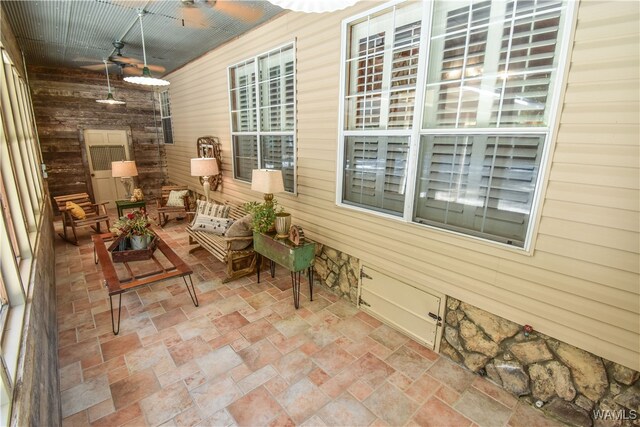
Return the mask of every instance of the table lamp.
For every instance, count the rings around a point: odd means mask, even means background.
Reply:
[[[111,163],[112,173],[112,177],[117,178],[121,178],[121,182],[124,188],[125,192],[125,199],[128,200],[131,198],[131,186],[133,181],[131,177],[138,176],[138,172],[136,166],[135,161],[127,161],[123,160],[121,161],[116,161]]]
[[[203,181],[203,188],[207,203],[209,200],[210,186],[209,179],[210,177],[218,174],[219,172],[218,166],[216,158],[191,158],[191,176],[198,176],[202,177]]]
[[[251,190],[258,191],[264,193],[265,205],[273,205],[273,193],[285,192],[282,172],[281,170],[261,169],[254,169],[252,172],[252,179]]]

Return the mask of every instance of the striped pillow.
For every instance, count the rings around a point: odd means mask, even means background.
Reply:
[[[216,217],[223,218],[228,218],[231,206],[223,205],[205,201],[199,200],[197,203],[197,214],[203,214]]]
[[[196,215],[191,223],[191,227],[193,228],[197,221],[199,216],[203,215],[207,217],[228,218],[231,206],[217,204],[212,202],[208,202],[201,200],[197,201]]]

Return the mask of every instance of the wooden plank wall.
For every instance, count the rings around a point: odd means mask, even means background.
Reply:
[[[114,97],[127,101],[126,105],[105,105],[94,101],[106,97],[107,89],[105,74],[75,69],[66,69],[39,67],[28,67],[28,74],[43,159],[47,167],[49,188],[52,197],[80,192],[90,192],[90,175],[81,140],[82,129],[127,129],[131,131],[132,146],[131,154],[136,163],[139,173],[137,180],[147,199],[159,195],[161,186],[167,183],[166,158],[162,141],[162,135],[157,97],[152,90],[142,89],[124,82],[117,76],[110,76]]]
[[[364,1],[344,11],[322,15],[288,13],[219,48],[169,75],[176,145],[166,149],[170,181],[199,188],[197,180],[189,175],[189,158],[194,156],[197,136],[217,135],[222,141],[224,184],[222,193],[214,193],[214,199],[260,200],[261,195],[251,191],[249,185],[232,179],[227,72],[228,66],[296,39],[297,77],[297,161],[298,195],[278,194],[277,198],[310,238],[361,259],[363,263],[417,287],[446,294],[518,323],[527,324],[548,335],[640,371],[640,206],[638,186],[640,180],[638,119],[640,115],[639,86],[640,35],[638,2],[585,0],[579,3],[577,28],[570,60],[570,68],[558,134],[554,143],[533,251],[528,253],[475,239],[336,206],[337,133],[340,80],[340,21],[380,3]]]

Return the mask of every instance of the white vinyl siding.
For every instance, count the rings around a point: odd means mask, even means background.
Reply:
[[[282,170],[285,189],[289,192],[295,192],[295,74],[294,45],[290,44],[229,67],[229,88],[233,150],[234,179],[250,182],[253,169],[261,168]]]
[[[421,7],[430,7],[430,3],[402,3],[349,22],[345,38],[347,55],[359,55],[345,58],[346,94],[344,105],[345,127],[341,138],[344,148],[342,203],[397,216],[412,221],[519,247],[526,247],[543,155],[551,129],[555,81],[562,63],[558,54],[562,45],[562,17],[567,5],[559,0],[476,1],[435,1],[429,23],[402,21],[422,16]],[[424,80],[419,75],[420,37],[422,27],[430,30],[426,48],[429,54]],[[405,145],[394,153],[387,150],[387,141],[405,135]],[[416,82],[424,81],[424,98],[416,104]],[[421,112],[420,132],[414,132],[413,110]],[[409,157],[412,146],[417,146],[417,160]],[[416,165],[416,175],[408,173],[413,161]],[[412,203],[406,203],[405,195],[413,195]],[[367,136],[356,141],[355,135]]]

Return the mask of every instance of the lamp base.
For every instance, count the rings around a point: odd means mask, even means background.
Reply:
[[[130,200],[131,196],[131,178],[127,177],[121,177],[121,182],[125,191],[125,194],[124,199],[126,200]]]

